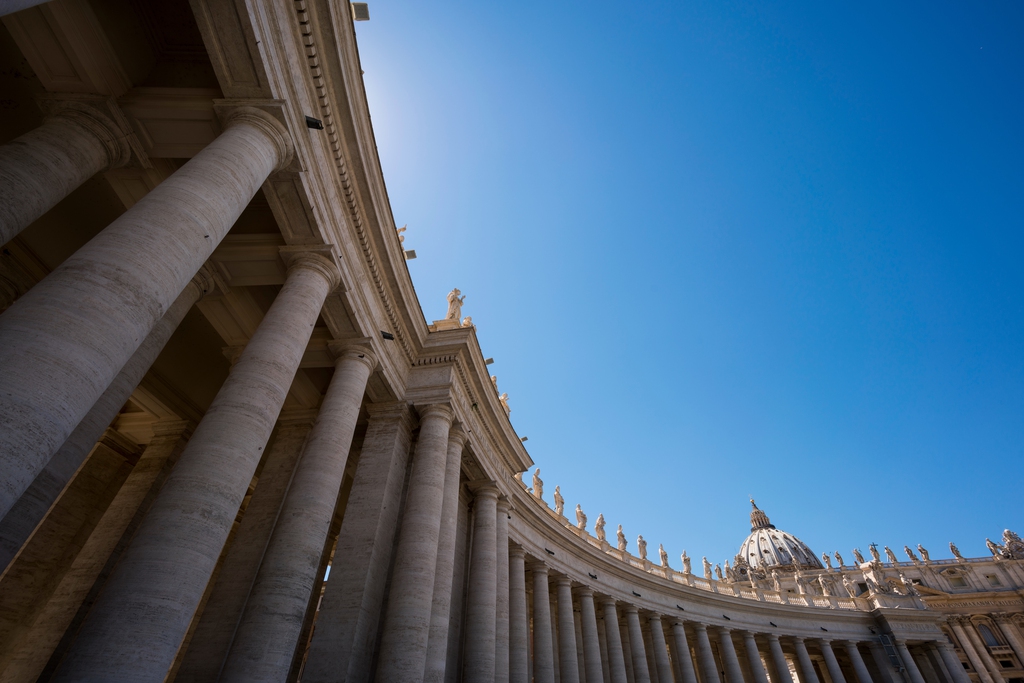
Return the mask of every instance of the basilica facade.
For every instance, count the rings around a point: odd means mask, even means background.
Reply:
[[[367,5],[329,0],[0,0],[0,609],[0,682],[242,682],[845,683],[1021,683],[1024,679],[1024,545],[1014,532],[993,533],[988,557],[940,559],[921,547],[819,555],[752,503],[750,533],[724,567],[634,542],[545,490],[462,306],[465,296],[453,290],[444,320],[426,321],[405,263],[412,254],[391,213],[365,95],[353,21],[368,19]]]

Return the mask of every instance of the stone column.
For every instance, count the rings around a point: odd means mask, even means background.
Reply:
[[[869,642],[868,646],[876,666],[880,673],[881,679],[880,683],[893,683],[895,671],[889,657],[879,642],[875,640]],[[902,677],[899,677],[899,682],[902,683]]]
[[[589,587],[583,587],[578,590],[581,609],[581,623],[584,651],[584,677],[585,683],[604,683],[600,643],[593,592]]]
[[[794,637],[793,640],[797,656],[797,660],[800,670],[801,683],[819,683],[819,679],[813,663],[807,650],[803,637]]]
[[[993,680],[986,668],[979,654],[975,649],[972,641],[967,635],[959,618],[954,617],[947,620],[969,661],[983,683],[993,683]]]
[[[955,683],[970,683],[970,678],[966,673],[958,656],[948,642],[937,642],[937,648],[940,656],[945,664],[947,669]]]
[[[1024,640],[1021,636],[1020,631],[1014,623],[1012,615],[1001,613],[992,615],[1020,663],[1024,666]]]
[[[845,647],[859,683],[874,683],[871,677],[868,669],[861,655],[856,641],[845,641]]]
[[[927,683],[917,666],[904,640],[895,640],[896,648],[900,655],[912,683]]]
[[[335,509],[368,379],[378,360],[367,346],[332,342],[329,349],[336,357],[335,370],[294,474],[236,634],[220,680],[226,683],[282,683],[288,676],[312,593]]]
[[[769,651],[771,655],[772,663],[780,683],[793,683],[792,677],[784,654],[778,636],[774,634],[768,634]],[[841,683],[839,680],[832,683]]]
[[[608,596],[602,602],[609,663],[611,683],[627,683],[626,667],[615,600]]]
[[[510,503],[503,495],[497,502],[496,550],[497,570],[496,620],[495,639],[495,683],[507,683],[509,679],[510,656],[509,651],[510,619],[509,608],[509,556],[508,527]]]
[[[760,652],[756,642],[755,634],[749,631],[743,632],[744,644],[744,649],[747,657],[748,663],[753,679],[752,683],[768,683],[767,675],[762,662]],[[811,677],[805,676],[805,680],[801,683],[818,683],[817,679],[812,670]],[[799,640],[798,655],[801,647],[806,657],[806,648],[803,648],[803,643]],[[810,662],[809,656],[807,657],[808,665]]]
[[[132,527],[145,513],[191,434],[191,425],[183,421],[167,421],[154,424],[154,436],[75,558],[29,627],[22,634],[0,680],[9,681],[34,681],[38,679],[96,583],[102,584],[105,566],[117,559],[115,553],[131,535]]]
[[[529,629],[527,599],[525,576],[525,553],[521,546],[513,545],[509,550],[509,678],[511,683],[529,683],[530,676],[528,652],[529,648]]]
[[[456,425],[450,429],[445,471],[444,491],[432,603],[430,629],[424,679],[427,683],[439,683],[445,680],[449,639],[449,629],[452,597],[457,525],[460,490],[462,452],[467,438],[465,432]]]
[[[401,526],[378,660],[376,680],[381,682],[421,680],[424,674],[427,654],[443,503],[449,436],[453,415],[448,405],[434,404],[420,409],[421,425],[409,482],[405,508]]]
[[[927,654],[928,661],[938,677],[940,683],[959,683],[958,679],[953,678],[954,674],[949,672],[939,650],[935,642],[927,642],[922,645]]]
[[[38,127],[0,147],[0,244],[5,244],[90,178],[101,171],[126,165],[130,160],[132,151],[128,137],[130,126],[111,98],[70,98],[53,104],[59,108]]]
[[[575,622],[573,612],[573,602],[570,579],[561,575],[555,580],[557,597],[557,634],[559,657],[560,683],[580,683],[580,675],[576,647]]]
[[[718,629],[719,651],[722,658],[725,669],[726,683],[744,683],[741,667],[736,653],[730,630],[720,626]]]
[[[642,630],[637,607],[628,604],[624,607],[629,637],[631,659],[633,667],[634,679],[636,683],[651,683],[651,677],[649,671]]]
[[[495,662],[496,596],[496,507],[499,490],[489,482],[476,488],[473,518],[474,522],[467,596],[466,619],[466,638],[463,659],[463,677],[467,683],[489,683],[494,680]]]
[[[997,683],[1005,683],[998,664],[994,659],[983,641],[982,641],[975,625],[968,617],[962,620],[962,626],[967,635],[970,639],[976,651],[984,663],[992,679]]]
[[[140,200],[0,315],[0,491],[0,514],[4,516],[104,392],[213,251],[272,171],[287,166],[293,153],[288,133],[274,117],[254,108],[241,107],[225,120],[226,130],[184,166]]]
[[[674,621],[672,625],[672,630],[676,653],[678,660],[678,669],[680,673],[681,679],[680,683],[698,683],[685,631],[684,624],[682,621]]]
[[[293,257],[285,284],[220,389],[90,615],[54,680],[63,681],[87,679],[113,681],[162,678],[168,671],[210,579],[294,377],[325,298],[338,282],[338,269],[325,257],[303,252]]]
[[[175,683],[201,683],[218,678],[222,669],[276,522],[295,467],[316,417],[315,410],[283,411],[278,421],[276,436],[270,445],[258,482],[232,541],[224,556],[212,590],[196,626],[175,678]]]
[[[539,561],[530,565],[533,577],[533,615],[534,677],[535,683],[554,683],[555,677],[553,643],[553,636],[551,626],[550,593],[548,583],[548,567]]]
[[[834,653],[828,640],[822,639],[818,641],[829,675],[833,683],[846,683],[845,678],[836,658]]]
[[[303,683],[334,683],[338,680],[367,681],[370,677],[372,658],[383,608],[387,577],[398,527],[399,513],[409,458],[412,422],[409,407],[403,402],[368,404],[369,420],[343,521],[339,533],[329,578],[326,582],[315,627],[302,674]],[[197,679],[196,683],[205,683],[208,679]]]
[[[186,314],[199,299],[213,288],[212,272],[204,266],[185,288],[90,410],[0,522],[0,572],[6,567],[45,515],[66,485],[77,472],[91,450],[128,400]]]
[[[720,683],[718,668],[714,658],[707,632],[707,628],[704,624],[698,623],[694,623],[694,629],[696,640],[696,650],[701,673],[702,683]],[[790,680],[784,683],[792,683]]]
[[[649,617],[649,623],[656,669],[660,683],[673,683],[674,679],[671,664],[669,660],[666,644],[666,639],[662,622],[660,615],[652,612]]]

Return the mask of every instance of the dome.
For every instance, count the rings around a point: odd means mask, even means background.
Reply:
[[[793,570],[798,569],[823,569],[822,564],[811,549],[799,539],[787,532],[776,529],[767,516],[751,499],[753,509],[751,513],[751,533],[741,545],[738,557],[742,558],[750,567],[763,570],[775,568]]]

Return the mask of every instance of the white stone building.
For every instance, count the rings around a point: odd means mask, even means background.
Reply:
[[[990,559],[823,562],[755,507],[751,535],[719,579],[709,564],[692,573],[619,550],[581,515],[574,525],[544,502],[540,477],[529,491],[520,476],[534,464],[509,420],[508,400],[492,379],[458,291],[451,294],[446,320],[426,322],[406,267],[407,254],[389,206],[368,112],[352,23],[366,8],[333,0],[0,0],[0,572],[0,683],[44,681],[185,681],[667,683],[1014,683],[1023,680],[1024,546],[1008,531]]]

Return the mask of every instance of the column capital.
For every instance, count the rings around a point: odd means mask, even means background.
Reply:
[[[48,119],[62,119],[73,123],[86,130],[102,144],[108,157],[108,169],[126,166],[134,159],[138,165],[144,168],[152,168],[150,161],[130,122],[114,98],[94,94],[50,93],[36,97],[36,102]]]
[[[310,428],[315,423],[318,411],[315,409],[303,409],[299,410],[287,410],[280,413],[277,422],[280,430],[293,430],[303,428]]]
[[[707,631],[707,625],[700,622],[695,621],[691,623],[693,627],[696,631]]]
[[[577,594],[581,597],[587,597],[594,598],[594,591],[589,587],[584,585],[577,588]]]
[[[626,614],[639,614],[639,608],[631,603],[624,603],[622,609]]]
[[[208,260],[197,272],[190,281],[188,286],[194,287],[197,291],[197,300],[202,298],[212,293],[217,288],[217,282],[215,272],[215,267]]]
[[[331,245],[320,245],[311,247],[280,247],[279,252],[289,273],[301,268],[311,269],[321,274],[329,284],[329,291],[334,291],[341,283],[341,272],[336,262]]]
[[[495,483],[490,480],[476,480],[478,481],[469,482],[467,486],[474,495],[474,499],[487,498],[491,498],[497,500],[500,492]]]
[[[497,503],[497,508],[499,512],[507,514],[511,507],[511,503],[507,497],[503,495],[499,495]]]
[[[291,135],[279,116],[283,118],[282,101],[235,100],[215,100],[214,108],[225,129],[241,125],[246,125],[258,130],[271,140],[277,149],[278,162],[273,171],[281,171],[290,166],[295,158],[295,150]]]
[[[419,415],[421,423],[428,418],[439,418],[445,420],[450,426],[454,418],[454,413],[449,405],[440,403],[433,403],[435,404],[419,405],[415,406]]]
[[[766,635],[769,641],[770,642],[774,643],[778,643],[779,641],[779,637],[777,634],[771,633],[766,634]]]
[[[562,575],[558,575],[560,576],[555,577],[555,584],[559,586],[563,586],[567,585],[571,587],[572,581],[568,576]]]
[[[461,424],[453,424],[449,432],[449,444],[458,443],[459,447],[464,447],[464,446],[468,440],[468,435],[462,428]]]
[[[346,361],[356,361],[365,364],[371,372],[375,369],[378,363],[378,358],[372,350],[369,339],[364,338],[356,340],[332,340],[327,343],[328,350],[334,359],[336,368]]]
[[[509,548],[509,554],[510,558],[525,559],[525,551],[522,547],[517,544],[511,544]]]
[[[527,569],[536,574],[540,573],[546,575],[549,573],[549,568],[543,561],[533,558],[527,564]]]

